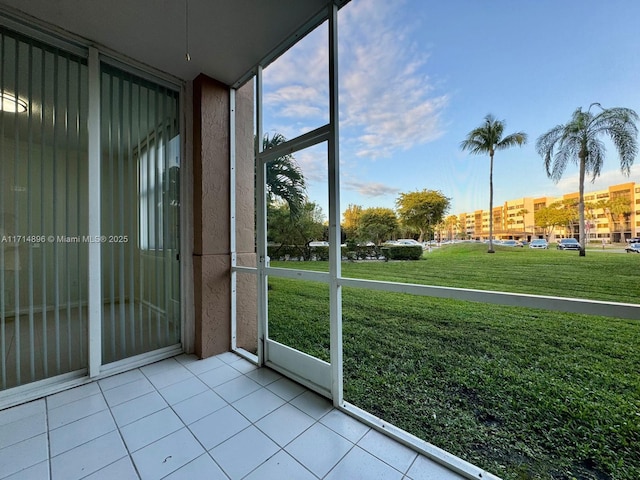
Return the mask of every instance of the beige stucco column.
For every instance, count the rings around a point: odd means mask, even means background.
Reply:
[[[202,358],[228,351],[231,345],[231,301],[230,198],[230,92],[229,87],[201,74],[193,81],[193,156],[194,160],[193,177],[193,229],[194,235],[193,258],[194,286],[195,353]],[[238,91],[236,98],[236,187],[239,192],[237,206],[237,239],[238,265],[248,265],[255,264],[253,229],[253,158],[252,154],[253,134],[253,86],[249,84]],[[255,290],[252,298],[250,288],[238,302],[242,337],[251,337],[250,330],[257,331],[255,316]],[[244,338],[242,343],[251,342],[250,338]]]

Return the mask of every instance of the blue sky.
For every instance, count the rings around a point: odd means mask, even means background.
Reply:
[[[398,193],[424,189],[440,190],[451,199],[451,214],[488,207],[489,159],[485,156],[471,156],[460,150],[459,143],[490,113],[506,122],[506,133],[525,131],[530,137],[526,146],[496,153],[494,171],[494,204],[525,196],[553,196],[578,190],[577,169],[569,168],[558,185],[548,179],[534,145],[537,137],[556,125],[568,121],[575,109],[598,101],[605,107],[628,107],[640,112],[640,36],[637,32],[640,7],[638,0],[458,0],[448,2],[419,0],[354,0],[339,12],[341,211],[349,205],[393,207]],[[265,98],[264,130],[268,133],[279,132],[290,138],[328,122],[327,29],[324,25],[264,70]],[[307,178],[309,198],[319,203],[327,214],[326,151],[322,146],[295,155]],[[640,183],[640,160],[636,161],[629,178],[620,173],[618,157],[611,146],[601,178],[585,186],[588,191],[631,180]]]

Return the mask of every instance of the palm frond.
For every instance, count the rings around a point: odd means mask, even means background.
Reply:
[[[527,134],[523,132],[517,132],[504,137],[503,139],[496,143],[495,147],[497,150],[501,150],[509,148],[513,146],[520,146],[526,143],[528,138]]]
[[[266,163],[266,180],[267,192],[272,201],[276,196],[287,203],[292,217],[297,217],[301,212],[306,201],[306,182],[302,171],[292,154],[285,154]],[[263,138],[263,150],[267,150],[288,141],[282,134],[276,133],[271,137],[266,134]]]
[[[536,142],[536,150],[543,158],[545,167],[547,174],[550,178],[554,178],[551,171],[555,169],[552,165],[554,157],[554,151],[556,145],[565,133],[565,125],[558,125],[553,128],[538,138]]]

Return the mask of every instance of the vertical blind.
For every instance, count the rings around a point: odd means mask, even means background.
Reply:
[[[123,358],[179,343],[180,339],[179,262],[179,193],[178,189],[180,160],[178,117],[178,92],[156,84],[108,65],[103,65],[101,78],[102,150],[102,233],[106,240],[102,246],[103,296],[103,363],[109,363]]]
[[[86,299],[87,265],[87,247],[81,240],[87,225],[87,67],[84,59],[0,28],[0,355],[0,390],[86,367],[87,321]]]
[[[102,279],[102,364],[180,343],[180,310],[179,239],[180,179],[179,92],[106,64],[101,64],[101,177],[99,186],[88,176],[88,69],[86,59],[0,27],[0,391],[88,367],[88,296],[87,285],[89,268],[100,268]],[[99,188],[101,194],[101,239],[88,238],[88,188]],[[88,246],[90,241],[102,242],[101,265],[89,265]]]

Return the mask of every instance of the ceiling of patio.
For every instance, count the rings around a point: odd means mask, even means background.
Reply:
[[[327,5],[328,0],[86,0],[0,0],[0,4],[84,38],[184,80],[191,80],[201,72],[230,86],[247,79],[247,74],[262,60],[280,52],[318,23],[319,15]],[[346,4],[350,0],[337,0],[338,5]],[[187,1],[188,5],[188,36],[186,25]],[[192,60],[186,60],[187,50]]]

